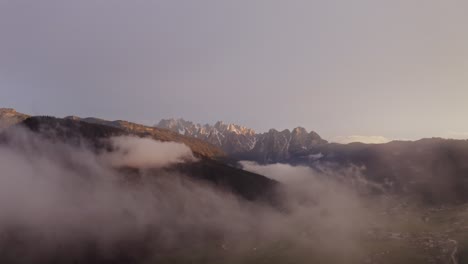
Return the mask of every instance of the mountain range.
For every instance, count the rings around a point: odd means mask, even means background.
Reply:
[[[60,179],[76,175],[87,176],[92,167],[84,167],[80,160],[74,161],[82,149],[90,150],[99,158],[101,154],[120,151],[107,143],[114,137],[149,138],[159,141],[183,143],[191,149],[197,159],[160,168],[146,168],[127,166],[111,168],[125,189],[150,185],[152,194],[163,202],[164,207],[178,212],[162,223],[162,230],[146,227],[126,244],[117,243],[112,256],[100,252],[95,244],[84,241],[84,248],[76,247],[66,245],[42,255],[44,262],[34,262],[37,255],[23,253],[25,249],[36,249],[36,243],[22,244],[17,242],[20,234],[15,224],[11,234],[0,237],[0,263],[109,263],[113,264],[142,263],[153,250],[145,251],[145,246],[154,246],[156,240],[171,223],[188,223],[200,216],[208,218],[207,241],[216,241],[214,257],[221,253],[231,254],[230,248],[218,231],[219,223],[211,221],[223,206],[207,211],[222,198],[215,193],[227,194],[226,199],[236,204],[221,221],[231,230],[251,221],[257,229],[272,226],[274,232],[299,225],[301,240],[304,235],[311,238],[306,242],[317,241],[317,233],[302,231],[302,223],[310,222],[314,228],[318,219],[326,223],[326,237],[340,229],[340,224],[349,222],[354,229],[353,215],[359,213],[343,204],[342,196],[352,201],[348,205],[353,206],[354,196],[347,191],[363,188],[364,192],[357,192],[366,199],[365,209],[369,202],[375,202],[377,213],[385,218],[398,219],[397,223],[382,223],[380,228],[372,221],[356,232],[360,240],[356,243],[373,253],[358,256],[359,261],[328,261],[332,256],[325,255],[321,263],[464,263],[468,257],[466,232],[468,219],[468,141],[430,138],[413,141],[394,141],[382,144],[353,143],[349,144],[328,143],[315,132],[308,132],[302,127],[281,131],[272,129],[265,133],[258,133],[246,127],[218,122],[214,125],[200,125],[184,120],[167,119],[152,127],[121,120],[111,121],[92,117],[84,118],[73,116],[62,118],[47,116],[30,116],[11,109],[0,109],[0,147],[31,155],[27,162],[42,162],[41,155],[58,151],[51,157],[72,173],[56,175]],[[285,263],[293,256],[301,260],[292,263],[309,263],[309,258],[296,257],[280,242],[272,246],[257,244],[251,248],[251,263]],[[290,222],[280,228],[274,220],[280,215],[291,215],[294,210],[309,206],[301,222]],[[127,224],[140,221],[123,203],[121,210],[111,215],[112,220],[104,223],[111,224],[119,219]],[[156,257],[170,260],[153,263],[219,263],[219,259],[182,262],[173,261],[173,257],[183,251],[176,251],[171,247]],[[267,178],[272,171],[296,181],[306,170],[309,180],[290,186],[279,178]],[[188,187],[178,196],[171,196],[177,189],[168,189],[167,179]],[[263,171],[245,171],[254,163],[283,163],[256,167],[272,169]],[[241,219],[232,214],[244,207],[253,209]],[[46,142],[50,148],[44,150],[35,140],[25,140],[25,135]],[[210,187],[191,193],[191,182]],[[258,205],[272,213],[257,219]],[[285,255],[284,259],[271,262],[271,253]],[[79,179],[68,187],[75,192],[83,179]],[[37,239],[26,237],[24,241],[41,242],[42,233]],[[191,233],[180,232],[183,241],[190,238]],[[20,254],[31,257],[22,262],[16,261]],[[129,202],[143,193],[137,188]],[[311,185],[330,186],[325,192]],[[184,218],[179,215],[191,210],[196,212]],[[198,224],[190,225],[190,230],[200,231]],[[297,196],[288,196],[288,190],[298,191]],[[311,196],[304,196],[302,188],[311,192]],[[199,200],[203,203],[192,206],[190,202]],[[323,252],[309,253],[313,256],[322,256]],[[110,208],[120,208],[117,200]],[[315,217],[309,217],[308,212],[316,212]],[[334,210],[335,197],[340,201]],[[145,216],[151,209],[143,207]],[[346,189],[337,188],[336,184],[346,186]],[[60,148],[62,143],[72,148]],[[22,162],[18,168],[28,167]],[[188,256],[193,257],[193,251],[188,251]],[[293,200],[295,207],[287,206]],[[380,261],[369,262],[370,257]],[[213,187],[214,193],[207,193]],[[332,253],[340,251],[339,246]],[[78,153],[68,153],[72,149]],[[37,171],[30,171],[35,176]]]
[[[0,132],[0,145],[9,144],[11,133],[15,134],[15,126],[19,126],[38,135],[46,141],[59,141],[73,146],[90,148],[97,152],[107,151],[112,148],[105,142],[110,138],[120,136],[133,136],[145,138],[151,138],[158,141],[183,143],[189,147],[198,161],[185,164],[178,164],[165,168],[163,172],[178,173],[185,173],[198,180],[205,181],[227,190],[249,200],[259,199],[272,201],[273,188],[276,182],[263,176],[225,164],[225,153],[219,148],[201,140],[181,135],[168,130],[150,127],[125,121],[111,121],[95,118],[81,118],[74,116],[59,118],[48,116],[30,116],[17,112],[12,109],[1,109],[0,122],[6,124]],[[138,175],[139,170],[132,173]],[[162,174],[156,170],[155,174]],[[131,172],[134,168],[129,168]]]
[[[271,129],[267,132],[263,133],[256,133],[253,129],[234,124],[229,124],[219,121],[212,125],[207,124],[203,125],[194,123],[183,119],[162,119],[155,127],[171,130],[182,135],[204,140],[220,148],[232,157],[243,159],[252,159],[262,163],[268,163],[283,162],[302,155],[313,158],[309,153],[318,147],[329,143],[323,139],[314,131],[308,132],[302,127],[297,127],[291,130],[287,129],[282,131]]]
[[[155,127],[164,128],[191,137],[201,139],[219,147],[225,151],[229,157],[239,160],[248,160],[263,164],[284,163],[295,165],[306,165],[317,170],[355,167],[359,169],[365,178],[378,185],[378,189],[411,196],[415,195],[424,201],[432,203],[462,201],[468,200],[468,141],[437,138],[429,138],[413,141],[395,141],[379,144],[352,143],[348,144],[329,143],[323,139],[315,132],[307,132],[304,128],[298,127],[291,130],[279,131],[272,129],[265,133],[257,133],[253,130],[242,126],[217,122],[214,126],[197,124],[181,119],[163,119]]]
[[[230,166],[241,168],[237,161],[247,160],[263,164],[284,163],[294,165],[303,165],[321,171],[331,168],[335,170],[357,168],[366,180],[379,186],[376,191],[402,194],[416,197],[430,203],[439,203],[468,201],[468,141],[437,138],[430,138],[413,141],[396,141],[380,144],[353,143],[347,144],[328,143],[315,132],[309,132],[299,127],[292,130],[279,131],[272,129],[265,133],[257,133],[253,130],[242,126],[218,122],[214,125],[201,125],[180,119],[168,119],[160,121],[155,128],[121,120],[111,121],[95,118],[83,118],[72,116],[63,118],[33,117],[19,113],[11,109],[2,109],[0,118],[3,124],[23,123],[32,129],[45,126],[54,131],[53,135],[67,134],[67,141],[73,140],[72,134],[93,138],[108,137],[114,133],[124,133],[147,137],[162,141],[173,141],[183,143],[190,147],[196,156],[212,161],[219,161]],[[68,128],[62,132],[61,127]]]

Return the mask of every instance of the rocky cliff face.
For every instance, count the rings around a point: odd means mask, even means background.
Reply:
[[[227,124],[220,121],[213,125],[207,125],[195,124],[192,122],[181,119],[162,119],[156,126],[156,127],[168,129],[183,135],[201,139],[221,148],[228,153],[233,153],[246,152],[251,150],[254,148],[256,141],[256,134],[254,130],[242,126],[231,124]]]
[[[327,143],[327,141],[323,140],[318,134],[313,131],[309,133],[302,127],[297,127],[291,131],[289,130],[278,131],[274,129],[270,129],[267,133],[259,134],[257,137],[257,143],[253,149],[251,155],[260,162],[268,163],[281,162],[287,161],[294,157],[306,156],[317,147]]]
[[[12,125],[13,125],[22,121],[29,117],[28,115],[20,113],[10,108],[0,108],[0,130]]]
[[[292,130],[279,131],[272,129],[265,133],[257,133],[252,129],[243,126],[232,124],[227,124],[220,121],[213,125],[203,125],[180,119],[164,119],[159,122],[156,127],[168,129],[177,133],[201,139],[221,148],[227,153],[234,157],[252,159],[264,163],[278,162],[285,161],[294,156],[300,155],[308,153],[317,146],[327,143],[317,133],[313,132],[308,133],[304,128],[298,127]]]

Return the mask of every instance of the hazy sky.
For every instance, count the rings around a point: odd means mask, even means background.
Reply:
[[[370,135],[394,138],[415,138],[431,136],[468,136],[468,1],[434,0],[346,0],[294,1],[214,0],[210,1],[88,0],[71,1],[63,0],[1,0],[0,8],[0,106],[15,108],[19,111],[34,114],[94,116],[111,119],[124,119],[151,124],[168,117],[179,117],[203,123],[221,120],[238,123],[259,130],[291,128],[300,125],[313,130],[326,137],[345,135]]]

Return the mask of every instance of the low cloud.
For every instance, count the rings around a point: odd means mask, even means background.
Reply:
[[[366,250],[353,243],[359,243],[359,238],[370,228],[376,227],[386,222],[378,213],[382,205],[378,198],[369,199],[369,191],[376,188],[381,189],[379,186],[364,179],[361,168],[353,167],[339,169],[322,168],[318,171],[306,166],[294,166],[287,164],[280,164],[260,165],[254,162],[242,161],[241,164],[245,170],[261,174],[282,183],[285,187],[284,198],[288,207],[292,208],[291,217],[295,221],[309,221],[314,227],[305,225],[326,244],[343,247],[343,253],[352,255],[358,252],[362,253]],[[318,249],[324,249],[318,245]]]
[[[113,151],[102,155],[102,158],[111,164],[112,166],[119,167],[125,166],[139,168],[155,168],[177,163],[188,161],[194,161],[195,159],[192,152],[189,147],[181,143],[156,141],[149,138],[142,138],[131,136],[120,136],[111,138],[110,142],[113,148]]]
[[[90,254],[97,260],[120,260],[108,263],[158,263],[162,262],[195,263],[254,263],[274,257],[279,262],[309,263],[313,262],[344,263],[360,262],[367,249],[361,245],[363,234],[379,223],[384,223],[375,209],[374,200],[366,199],[355,185],[350,185],[342,178],[359,179],[359,171],[352,168],[338,172],[333,170],[319,173],[309,168],[278,164],[263,166],[252,163],[242,163],[247,170],[263,174],[282,183],[278,191],[282,203],[274,206],[250,202],[185,175],[152,168],[187,160],[193,157],[187,148],[181,144],[157,142],[147,139],[120,137],[110,139],[115,153],[98,154],[84,147],[74,147],[58,142],[46,140],[27,131],[17,129],[10,131],[0,146],[0,246],[2,263],[34,263],[40,260],[46,264],[50,258],[62,263],[77,259],[79,263],[92,263],[82,259]],[[136,170],[140,180],[135,182],[127,180],[134,175],[118,166],[140,166],[147,169]],[[21,252],[20,259],[15,252]]]

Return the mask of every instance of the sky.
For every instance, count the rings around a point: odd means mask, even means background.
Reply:
[[[149,124],[157,123],[161,118],[179,117],[201,123],[213,123],[219,120],[248,126],[260,132],[273,128],[282,129],[300,126],[313,130],[326,138],[353,136],[398,139],[412,139],[434,136],[468,138],[468,1],[438,0],[304,0],[249,0],[186,0],[79,0],[2,0],[0,4],[0,107],[11,107],[28,114],[93,116],[109,119],[122,119]]]

